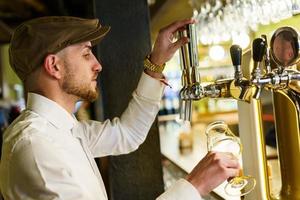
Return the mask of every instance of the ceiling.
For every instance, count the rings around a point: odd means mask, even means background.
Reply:
[[[189,3],[189,0],[165,0],[164,2],[159,8],[156,12],[151,12],[151,8],[150,6],[151,22],[151,36],[153,42],[157,34],[160,28],[161,28],[173,22],[173,21],[192,17],[192,11],[193,11]]]
[[[23,0],[0,0],[0,43],[8,43],[14,28],[22,22],[32,18],[48,15],[63,15],[84,16],[88,16],[92,14],[94,8],[92,8],[94,0]],[[155,3],[150,5],[149,7],[151,19],[151,36],[153,42],[156,35],[160,28],[164,26],[177,19],[181,19],[186,18],[191,16],[191,8],[188,3],[188,0],[155,0]]]
[[[0,0],[0,41],[1,43],[5,43],[9,40],[13,30],[15,26],[23,21],[34,17],[37,16],[43,15],[49,12],[47,8],[46,9],[46,5],[36,0],[29,1],[27,0],[22,1],[14,0]]]

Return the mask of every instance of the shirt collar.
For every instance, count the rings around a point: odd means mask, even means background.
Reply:
[[[71,129],[73,128],[77,121],[77,120],[74,116],[69,113],[61,106],[57,103],[51,100],[44,96],[34,93],[28,93],[27,105],[27,109],[31,110],[46,119],[51,123],[58,128]]]

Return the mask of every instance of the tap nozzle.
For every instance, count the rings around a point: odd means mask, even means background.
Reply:
[[[253,95],[254,100],[255,99],[259,99],[261,94],[262,89],[259,85],[257,88],[256,86],[256,89]]]

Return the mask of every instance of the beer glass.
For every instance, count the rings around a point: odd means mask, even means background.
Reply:
[[[206,130],[207,142],[207,147],[208,151],[223,152],[230,152],[235,156],[241,161],[242,146],[239,138],[234,135],[225,122],[221,121],[215,121],[207,126]],[[243,175],[243,171],[241,170],[239,175],[229,180],[225,187],[225,193],[231,196],[243,196],[247,194],[253,190],[256,184],[255,178],[251,176],[247,176]]]

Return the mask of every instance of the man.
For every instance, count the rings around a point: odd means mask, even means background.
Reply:
[[[184,38],[172,43],[170,39],[176,31],[194,21],[190,20],[178,21],[161,30],[151,54],[145,61],[146,70],[142,75],[136,90],[128,107],[120,118],[116,118],[111,121],[100,122],[92,121],[80,122],[76,120],[72,113],[76,102],[80,100],[93,100],[97,97],[96,86],[97,75],[101,71],[102,67],[91,51],[91,47],[99,42],[109,30],[109,27],[101,26],[97,19],[84,19],[72,17],[45,17],[32,20],[21,25],[17,28],[12,38],[9,51],[11,66],[23,82],[28,92],[27,108],[21,114],[5,132],[2,157],[0,168],[0,186],[4,199],[24,199],[105,200],[107,197],[101,176],[93,158],[110,155],[117,155],[132,152],[144,141],[147,133],[157,114],[164,86],[162,70],[165,62],[169,60],[180,46],[188,42],[188,38]],[[237,174],[239,169],[238,161],[228,154],[209,153],[186,178],[178,181],[174,186],[159,197],[160,200],[175,199],[182,199],[188,196],[192,199],[201,199],[201,195],[205,195],[224,180]]]

